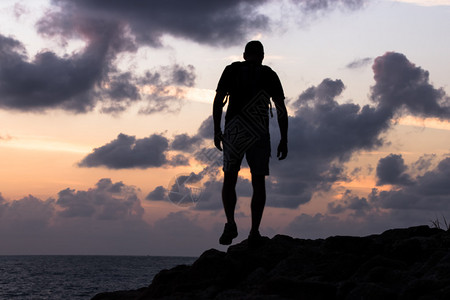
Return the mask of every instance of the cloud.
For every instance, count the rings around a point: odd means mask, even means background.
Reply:
[[[341,195],[340,199],[328,203],[326,214],[318,214],[314,215],[302,214],[296,217],[286,228],[287,233],[309,238],[322,238],[334,235],[355,235],[359,236],[377,233],[393,228],[399,228],[427,224],[431,225],[431,221],[435,220],[450,213],[450,173],[450,157],[444,157],[435,168],[415,177],[410,177],[407,185],[397,185],[389,190],[380,191],[376,187],[365,197],[361,197],[348,190]],[[391,162],[396,165],[396,169],[407,170],[400,155],[392,154],[379,160],[381,164]],[[393,176],[390,180],[397,181],[398,177]],[[394,174],[400,175],[398,171]],[[420,158],[418,162],[424,159]]]
[[[70,59],[59,58],[54,53],[49,51],[38,53],[32,62],[28,62],[24,47],[19,41],[9,38],[0,35],[0,63],[2,67],[0,71],[0,107],[5,108],[26,111],[36,110],[40,111],[50,108],[61,108],[76,112],[83,112],[92,108],[94,104],[93,86],[101,81],[102,73],[99,55],[94,49],[88,49],[85,55],[79,55]]]
[[[343,212],[349,210],[353,211],[355,215],[365,216],[367,211],[369,211],[371,207],[368,201],[365,197],[360,197],[353,195],[350,190],[346,190],[341,199],[337,202],[329,202],[327,206],[328,212],[332,214],[338,214]]]
[[[273,159],[271,163],[271,176],[267,182],[268,206],[296,208],[300,205],[309,202],[314,194],[320,191],[327,191],[338,181],[347,181],[351,178],[345,165],[356,152],[376,149],[385,143],[383,134],[391,128],[393,119],[398,112],[408,112],[413,115],[421,115],[424,110],[416,109],[432,103],[436,111],[446,111],[445,102],[439,102],[436,98],[418,99],[412,91],[423,88],[429,91],[438,91],[428,81],[428,73],[409,62],[404,55],[396,53],[387,53],[374,61],[375,82],[371,96],[376,105],[360,106],[351,102],[339,103],[338,99],[346,87],[341,80],[324,79],[319,85],[310,87],[300,94],[297,99],[290,104],[294,114],[289,117],[289,159],[281,162]],[[205,142],[212,144],[212,118],[210,115],[200,126],[196,134],[192,135],[182,134],[175,136],[171,144],[172,149],[193,155],[195,159],[217,170],[221,165],[221,154],[212,148],[208,149],[203,146]],[[377,168],[378,184],[387,184],[406,185],[412,182],[402,158],[394,154],[381,160]],[[221,196],[207,191],[206,186],[199,185],[197,188],[204,190],[205,201],[199,209],[210,207],[207,199]],[[431,160],[425,157],[410,169],[426,172],[426,167],[431,165]],[[276,122],[271,121],[270,126],[272,141],[276,147],[279,134]],[[210,188],[215,186],[216,177],[205,181],[205,170],[197,174],[203,179],[202,184],[208,183]],[[395,78],[404,76],[409,77],[408,84],[404,83],[404,79],[391,82]],[[399,63],[405,70],[393,74]],[[391,99],[393,95],[402,95],[401,105],[398,105],[399,98]],[[438,94],[445,98],[445,94]],[[166,164],[161,161],[160,166]],[[404,91],[412,88],[410,92]]]
[[[425,211],[433,211],[437,212],[448,211],[450,210],[450,187],[448,183],[450,179],[450,172],[448,168],[450,165],[450,157],[447,157],[440,161],[436,168],[421,175],[416,177],[411,184],[400,189],[394,189],[387,191],[378,191],[374,197],[374,201],[383,208],[392,209],[417,209]]]
[[[377,166],[376,170],[376,174],[378,178],[377,185],[383,185],[387,184],[396,185],[408,185],[412,183],[411,179],[409,174],[405,173],[407,168],[401,155],[390,154],[389,156],[380,159]]]
[[[404,171],[409,168],[404,163],[400,155],[392,154],[384,158],[380,159],[378,166],[382,166],[380,171],[377,167],[377,174],[383,178],[387,183],[396,185],[390,189],[381,191],[374,187],[371,193],[364,197],[353,195],[351,191],[346,191],[339,200],[328,203],[328,211],[332,214],[339,214],[350,210],[355,218],[370,215],[378,214],[382,211],[385,216],[395,216],[402,215],[406,218],[409,212],[411,215],[421,215],[420,219],[438,212],[443,214],[450,211],[450,187],[447,182],[450,182],[450,172],[448,168],[450,165],[450,157],[445,157],[440,161],[436,167],[426,172],[422,175],[412,176],[408,176],[405,185],[402,176],[405,175]],[[393,167],[384,169],[388,163],[393,164]],[[405,221],[411,223],[412,219],[406,219]],[[422,161],[422,157],[417,161]],[[418,164],[416,162],[411,165]]]
[[[18,235],[24,234],[29,235],[43,230],[50,225],[50,220],[55,212],[54,206],[55,202],[52,198],[45,201],[42,201],[31,195],[30,195],[19,200],[8,202],[0,196],[0,222],[2,230],[10,230]]]
[[[58,0],[53,2],[55,9],[54,13],[46,16],[44,20],[50,16],[57,20],[64,20],[65,28],[69,28],[71,23],[66,20],[73,16],[84,19],[100,19],[104,21],[121,23],[126,24],[138,44],[158,47],[162,45],[162,37],[168,35],[178,38],[187,39],[202,44],[217,46],[225,46],[241,44],[253,33],[263,31],[270,31],[272,27],[270,17],[261,13],[260,8],[267,4],[275,1],[266,0],[262,1],[247,0],[223,1],[208,1],[204,0],[193,3],[187,3],[182,0],[174,0],[154,3],[143,1],[130,5],[126,0],[101,1],[78,0],[80,1]],[[363,7],[366,0],[341,0],[337,1],[325,0],[318,1],[292,0],[299,8],[300,12],[307,13],[318,11],[324,11],[340,7],[355,9]],[[61,22],[55,24],[53,19],[49,23],[61,26]]]
[[[399,113],[403,113],[405,110],[416,116],[425,117],[435,117],[447,121],[450,117],[450,99],[446,94],[442,88],[436,89],[429,82],[429,72],[421,68],[416,66],[407,59],[404,54],[392,52],[388,52],[382,56],[376,58],[373,65],[374,77],[376,83],[371,90],[371,99],[382,109]]]
[[[216,227],[206,230],[199,226],[199,221],[197,215],[184,211],[172,213],[155,221],[154,227],[143,220],[144,209],[138,197],[138,191],[135,187],[127,185],[121,182],[113,182],[107,178],[99,180],[95,186],[86,190],[74,190],[70,188],[60,191],[55,199],[42,200],[31,195],[18,200],[7,201],[0,195],[0,251],[2,255],[47,254],[90,255],[94,254],[103,255],[185,255],[199,256],[205,249],[213,247],[217,244],[216,239],[220,233]]]
[[[423,212],[410,210],[408,211],[397,210],[391,212],[371,211],[365,215],[357,217],[355,216],[339,217],[335,215],[318,213],[313,215],[306,214],[302,214],[296,217],[286,228],[286,233],[301,238],[308,238],[312,239],[321,238],[325,238],[338,235],[353,236],[365,236],[373,234],[379,234],[387,230],[394,228],[402,228],[427,224],[431,225],[430,218],[435,216],[428,214],[424,214]]]
[[[85,47],[79,51],[59,57],[53,51],[43,50],[30,59],[22,43],[12,38],[0,35],[0,99],[0,108],[24,111],[45,111],[49,109],[62,109],[76,113],[90,112],[99,103],[103,113],[117,113],[123,111],[132,103],[144,99],[148,104],[141,111],[149,113],[171,108],[169,104],[177,103],[184,93],[172,94],[170,86],[183,86],[192,87],[196,81],[195,69],[192,65],[184,66],[180,65],[164,66],[152,73],[148,71],[144,76],[137,76],[128,71],[122,72],[117,69],[116,62],[117,55],[124,52],[135,53],[138,46],[128,32],[128,26],[123,22],[90,15],[84,15],[71,10],[67,11],[51,10],[36,25],[38,32],[45,37],[59,39],[64,46],[69,39],[80,39],[85,42]],[[144,84],[153,84],[153,91],[144,95],[139,91]]]
[[[59,41],[62,46],[68,45],[68,40],[82,40],[85,44],[84,49],[60,57],[52,50],[43,50],[33,57],[29,57],[20,41],[0,35],[0,108],[22,111],[44,112],[51,109],[61,109],[75,113],[86,113],[99,106],[102,113],[118,114],[135,102],[144,101],[145,105],[140,109],[140,113],[175,112],[179,110],[185,93],[180,87],[193,87],[196,77],[194,67],[175,64],[169,67],[171,74],[165,80],[157,73],[147,72],[143,77],[133,74],[132,70],[119,70],[117,63],[118,55],[125,52],[134,53],[142,46],[161,47],[162,38],[167,35],[209,45],[222,47],[241,44],[256,32],[271,30],[273,25],[269,16],[262,14],[260,8],[273,1],[238,0],[234,1],[201,1],[194,5],[181,0],[165,1],[155,3],[143,1],[131,5],[125,0],[77,1],[57,0],[52,2],[52,6],[36,24],[36,29],[43,37]],[[333,9],[337,7],[347,7],[353,9],[362,7],[363,0],[324,1],[294,1],[303,13]],[[151,93],[142,94],[142,85],[153,80],[153,89]],[[25,11],[25,7],[16,5],[16,14],[20,15]]]
[[[373,59],[368,57],[367,58],[359,59],[353,61],[346,65],[346,68],[351,69],[358,69],[363,68],[372,63]]]
[[[124,37],[124,29],[117,25],[108,23],[104,24],[84,24],[85,28],[79,29],[81,35],[87,42],[87,46],[81,51],[70,56],[58,57],[54,52],[48,51],[39,52],[30,63],[24,47],[18,40],[0,35],[0,63],[2,67],[0,71],[0,108],[24,111],[44,111],[57,108],[76,113],[83,113],[91,111],[97,104],[101,105],[102,112],[109,113],[117,113],[123,111],[132,103],[145,99],[147,106],[141,110],[147,113],[173,109],[170,104],[179,106],[179,101],[184,95],[181,90],[177,93],[173,94],[173,88],[185,86],[190,87],[194,85],[196,76],[194,67],[190,65],[184,66],[177,64],[170,66],[163,66],[153,72],[148,71],[144,76],[136,76],[129,72],[122,73],[116,70],[114,63],[117,54],[124,51],[136,51],[135,45],[128,38]],[[54,35],[56,29],[47,24],[41,24],[41,31],[49,35]],[[146,85],[151,85],[151,92],[144,94],[139,90]]]
[[[164,255],[173,255],[173,253],[188,253],[183,255],[200,255],[205,249],[209,249],[213,247],[218,247],[218,237],[221,233],[219,228],[216,226],[207,230],[198,225],[202,222],[197,215],[193,214],[189,211],[184,210],[176,212],[169,213],[166,217],[155,222],[153,229],[155,239],[159,241],[160,248],[164,249],[162,253],[167,253]]]
[[[301,94],[291,106],[295,109],[294,115],[289,117],[289,134],[288,138],[289,154],[287,160],[279,162],[273,159],[271,170],[271,174],[274,180],[268,183],[268,205],[295,208],[302,204],[309,202],[313,194],[319,190],[328,190],[333,183],[339,180],[346,180],[344,163],[348,161],[353,153],[363,150],[373,149],[383,144],[382,133],[389,129],[391,116],[368,105],[361,107],[359,105],[350,103],[340,104],[334,99],[344,91],[344,83],[340,80],[325,79],[317,86],[311,87]],[[278,129],[275,124],[271,121],[271,136],[277,146]]]
[[[436,159],[436,155],[434,154],[425,154],[419,158],[411,167],[414,171],[415,169],[417,173],[418,172],[428,171],[433,164],[434,160]]]
[[[162,186],[158,186],[146,196],[146,200],[155,201],[162,201],[167,199],[167,189]]]
[[[131,5],[126,1],[121,0],[105,1],[91,1],[83,0],[74,2],[65,0],[54,1],[63,15],[74,13],[88,18],[100,18],[112,21],[126,23],[139,44],[149,45],[155,47],[162,46],[161,38],[165,35],[170,35],[179,38],[189,39],[202,44],[219,45],[223,46],[237,43],[242,41],[246,35],[256,30],[266,29],[269,21],[268,17],[258,13],[257,9],[267,1],[257,2],[249,0],[235,1],[202,1],[194,4],[179,0],[159,2],[155,3],[143,1]]]
[[[189,135],[185,134],[180,134],[175,136],[171,144],[171,149],[176,150],[184,151],[186,152],[190,152],[194,150],[202,140],[198,135],[197,135],[190,137]]]
[[[212,117],[208,117],[200,126],[197,133],[191,136],[187,134],[182,134],[176,135],[171,142],[162,135],[154,134],[147,138],[140,139],[122,133],[114,140],[102,146],[95,149],[77,164],[81,167],[98,167],[102,166],[112,169],[116,169],[139,168],[143,169],[152,167],[175,166],[189,165],[189,158],[182,154],[172,155],[169,159],[167,155],[169,150],[190,154],[199,161],[207,163],[210,166],[216,165],[221,159],[220,153],[214,149],[210,149],[202,148],[203,142],[211,136],[212,137],[210,124],[212,123]]]
[[[197,133],[200,137],[208,139],[213,139],[214,135],[212,128],[214,128],[213,118],[212,115],[211,115],[203,121],[199,128]]]
[[[137,139],[133,136],[130,136],[120,133],[116,139],[105,145],[94,149],[92,153],[88,154],[78,165],[82,167],[94,167],[103,166],[112,169],[139,168],[159,167],[170,163],[166,156],[166,152],[168,149],[168,140],[164,137],[160,135],[154,134],[146,138],[141,139]]]
[[[354,10],[362,8],[368,1],[366,0],[318,0],[314,1],[304,0],[292,0],[293,3],[299,5],[302,10],[306,12],[317,12],[329,10],[338,7]]]
[[[137,79],[137,84],[144,87],[147,105],[140,110],[140,113],[149,114],[161,112],[175,112],[179,110],[183,104],[179,101],[185,97],[185,91],[180,87],[194,87],[196,76],[195,71],[195,67],[191,65],[186,66],[182,66],[178,64],[174,64],[171,66],[163,66],[153,72],[147,71],[144,76]]]
[[[375,84],[371,90],[371,98],[375,105],[360,106],[349,102],[341,104],[336,101],[345,87],[341,80],[324,79],[319,85],[308,88],[291,104],[294,114],[289,117],[289,135],[288,139],[289,153],[287,160],[280,162],[273,160],[271,167],[271,180],[267,183],[268,205],[273,206],[295,208],[310,201],[315,192],[329,190],[336,181],[349,181],[345,164],[353,154],[363,150],[372,150],[384,144],[383,134],[391,128],[393,119],[400,113],[419,116],[447,118],[449,110],[449,98],[442,89],[436,89],[429,82],[428,72],[410,62],[403,54],[390,52],[376,58],[373,65]],[[381,161],[377,169],[380,184],[411,184],[411,179],[406,171],[402,157],[393,156]],[[275,122],[271,122],[271,132],[272,140],[279,136],[278,129]]]
[[[66,218],[93,218],[103,220],[141,219],[144,211],[138,198],[134,187],[124,185],[122,182],[114,183],[109,179],[105,178],[100,180],[94,189],[90,189],[87,191],[78,191],[67,189],[60,191],[56,203],[62,209],[57,215]]]

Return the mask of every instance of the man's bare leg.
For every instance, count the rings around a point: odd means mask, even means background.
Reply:
[[[222,200],[227,221],[225,225],[224,231],[222,235],[219,240],[220,244],[227,245],[231,244],[232,240],[238,235],[234,217],[235,209],[237,200],[236,189],[235,191],[238,176],[238,172],[224,172],[224,181],[222,191]]]
[[[259,236],[259,228],[261,221],[266,201],[265,179],[265,175],[258,175],[252,174],[252,178],[253,194],[251,202],[252,227],[251,228],[250,235],[255,235]]]
[[[235,191],[238,176],[238,172],[224,172],[224,179],[222,191],[222,200],[226,217],[228,223],[235,223],[234,216],[237,199],[236,190]]]

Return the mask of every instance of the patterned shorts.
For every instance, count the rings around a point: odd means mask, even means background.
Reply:
[[[256,134],[238,124],[233,124],[233,126],[226,126],[225,129],[223,139],[223,172],[238,172],[240,168],[244,155],[245,155],[252,174],[263,175],[269,175],[269,161],[271,154],[270,136],[268,132]]]

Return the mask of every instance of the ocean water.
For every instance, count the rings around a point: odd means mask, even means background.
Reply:
[[[136,289],[149,285],[156,274],[163,269],[168,269],[181,264],[192,264],[196,258],[188,257],[125,256],[0,256],[0,300],[16,299],[20,300],[59,299],[83,300],[90,299],[97,293],[111,291]]]

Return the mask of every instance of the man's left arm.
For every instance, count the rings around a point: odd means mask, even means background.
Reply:
[[[285,159],[287,157],[288,149],[287,145],[288,119],[288,115],[286,107],[283,98],[274,98],[273,101],[274,101],[277,113],[277,119],[280,131],[281,138],[277,150],[277,157],[281,160]]]

